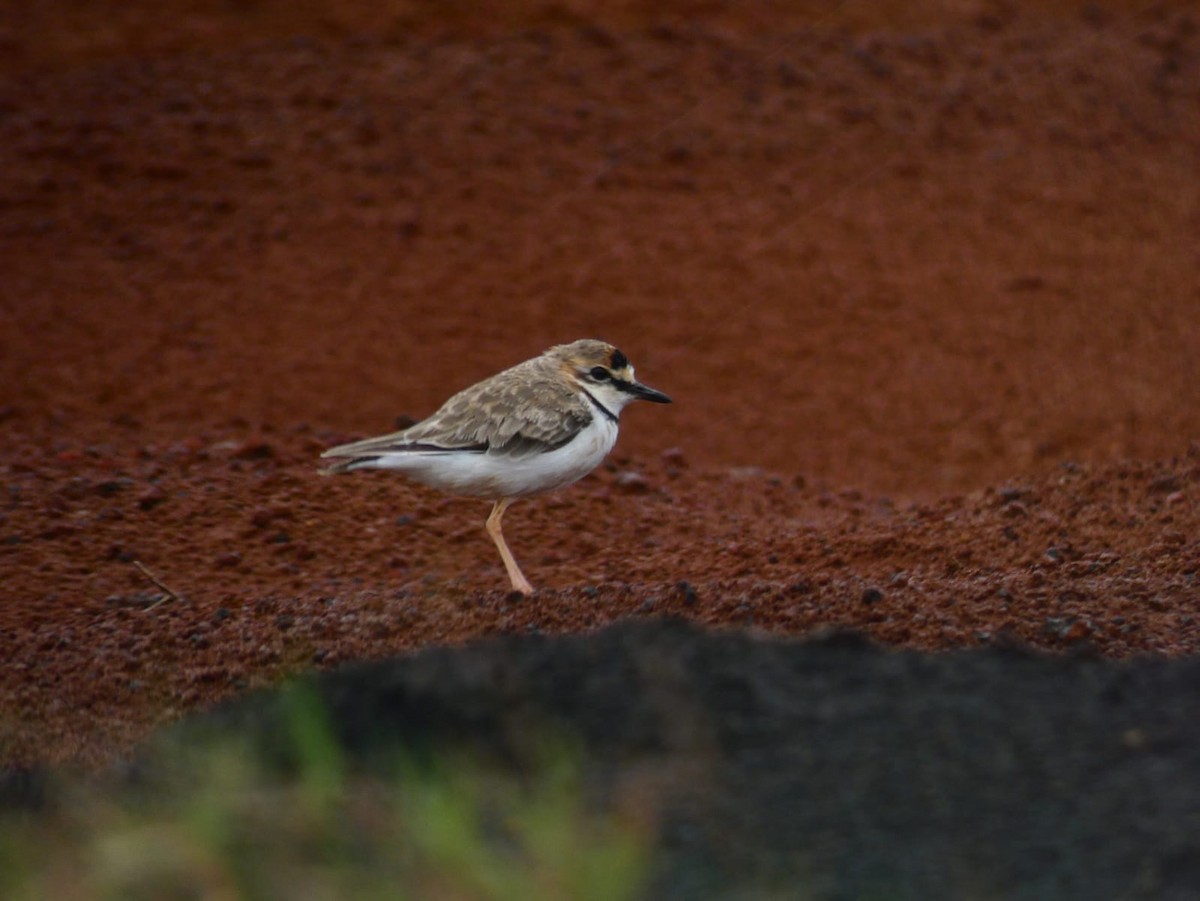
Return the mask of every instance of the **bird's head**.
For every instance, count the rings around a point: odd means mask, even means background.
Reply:
[[[595,339],[585,339],[552,348],[546,353],[555,357],[568,379],[590,395],[606,409],[615,415],[632,400],[644,400],[656,403],[670,403],[671,399],[665,394],[638,382],[635,377],[633,367],[625,355],[613,345]]]

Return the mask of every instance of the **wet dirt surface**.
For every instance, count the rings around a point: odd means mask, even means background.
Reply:
[[[0,93],[0,549],[0,753],[6,763],[108,762],[164,723],[292,672],[506,633],[585,633],[627,617],[679,616],[713,627],[802,636],[827,625],[857,628],[890,646],[932,651],[1019,641],[1057,652],[1087,646],[1103,658],[1196,653],[1200,610],[1200,402],[1200,20],[1194,5],[987,6],[786,15],[773,26],[760,10],[716,7],[704,18],[569,6],[559,16],[516,6],[510,24],[400,13],[380,23],[353,5],[342,19],[265,3],[247,19],[197,3],[168,23],[133,3],[101,28],[85,4],[3,18]],[[570,490],[513,507],[505,528],[537,595],[510,598],[478,503],[444,498],[381,473],[324,480],[315,471],[321,449],[429,413],[452,391],[562,341],[586,335],[613,340],[676,405],[630,409],[611,463]]]

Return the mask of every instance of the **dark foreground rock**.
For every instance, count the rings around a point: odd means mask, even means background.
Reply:
[[[800,643],[702,631],[679,621],[630,621],[587,636],[499,638],[462,649],[431,649],[407,658],[355,665],[317,677],[314,687],[331,712],[333,727],[354,761],[365,768],[386,767],[399,751],[433,760],[464,751],[503,768],[533,769],[548,737],[579,749],[587,785],[603,803],[639,790],[657,810],[659,847],[651,898],[754,896],[822,898],[1192,899],[1200,896],[1200,661],[1146,659],[1120,663],[995,649],[934,655],[886,650],[845,633]],[[174,736],[191,741],[211,732],[248,734],[277,763],[290,760],[283,695],[260,692],[184,725]]]

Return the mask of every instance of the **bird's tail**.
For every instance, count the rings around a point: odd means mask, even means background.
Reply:
[[[318,471],[321,475],[330,476],[349,472],[361,468],[369,468],[379,458],[375,456],[360,456],[337,459]]]

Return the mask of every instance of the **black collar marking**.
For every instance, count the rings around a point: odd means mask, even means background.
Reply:
[[[619,422],[618,417],[596,399],[587,389],[580,386],[580,389],[596,408],[600,411],[610,420],[615,424]]]

